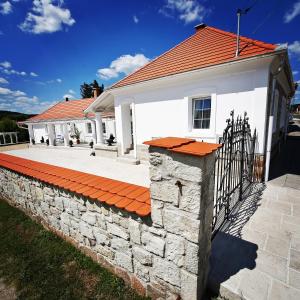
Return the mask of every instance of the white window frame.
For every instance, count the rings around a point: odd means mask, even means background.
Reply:
[[[192,122],[193,130],[203,130],[210,129],[211,115],[211,96],[205,96],[207,97],[193,98],[192,101]],[[210,102],[210,106],[209,111],[210,109],[209,122],[209,126],[206,128],[195,128],[195,105],[196,101],[206,101],[204,100],[209,100]],[[203,123],[204,119],[202,117],[201,119],[197,119],[197,120],[201,120]],[[201,109],[202,112],[205,109]]]
[[[187,121],[188,121],[187,128],[188,128],[187,132],[187,136],[193,138],[205,139],[206,138],[215,138],[216,134],[216,110],[217,96],[215,92],[211,93],[207,92],[203,92],[189,96],[185,97],[185,100],[187,104],[188,109],[187,112],[188,116]],[[211,100],[211,108],[210,123],[210,127],[207,129],[198,129],[193,127],[193,100],[196,99],[204,99],[206,98],[210,98]]]
[[[91,122],[87,122],[86,125],[86,132],[89,136],[90,135],[93,133],[92,124]],[[91,131],[89,133],[89,125],[90,123],[90,127]]]

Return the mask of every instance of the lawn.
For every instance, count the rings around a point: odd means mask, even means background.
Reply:
[[[4,201],[0,199],[0,279],[4,281],[7,286],[14,286],[16,291],[16,295],[18,299],[97,299],[145,299],[140,297],[131,289],[125,285],[123,281],[91,260],[75,248],[52,233],[47,231],[40,225],[33,221],[22,212],[17,209],[10,206]]]

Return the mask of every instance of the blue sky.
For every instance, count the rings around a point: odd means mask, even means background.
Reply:
[[[289,43],[290,57],[295,81],[300,81],[300,0],[146,0],[86,0],[82,1],[62,0],[0,0],[0,109],[37,113],[60,100],[67,94],[71,98],[80,98],[79,85],[96,79],[107,87],[141,65],[154,58],[194,33],[194,26],[202,22],[231,32],[236,32],[236,10],[254,5],[247,15],[242,17],[241,30],[242,35],[272,43]],[[299,92],[296,101],[300,102]]]

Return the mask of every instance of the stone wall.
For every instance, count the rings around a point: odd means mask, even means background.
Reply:
[[[102,265],[121,277],[141,294],[149,296],[154,299],[178,299],[178,295],[183,299],[198,299],[204,290],[208,269],[208,259],[210,251],[211,224],[213,211],[213,161],[214,155],[210,154],[202,158],[181,154],[177,154],[160,148],[150,147],[151,201],[151,217],[141,218],[134,214],[129,213],[107,205],[43,183],[0,167],[0,194],[12,204],[21,209],[34,219],[39,221],[47,228],[61,236]]]

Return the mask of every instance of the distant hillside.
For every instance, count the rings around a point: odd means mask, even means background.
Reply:
[[[0,111],[0,122],[3,118],[7,117],[13,120],[18,121],[23,121],[35,115],[33,114],[27,114],[16,112],[1,110]]]

